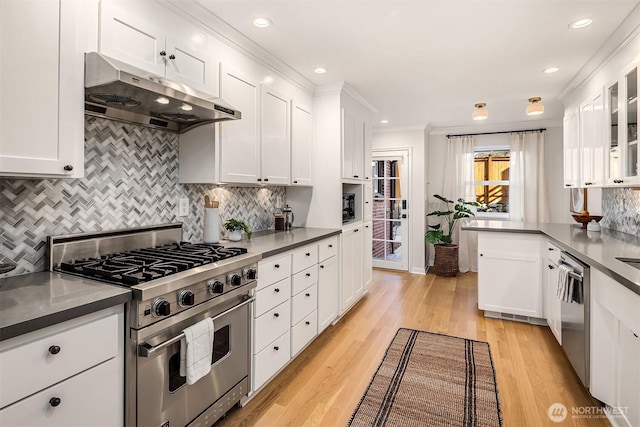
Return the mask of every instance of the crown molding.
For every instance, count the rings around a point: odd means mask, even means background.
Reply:
[[[375,134],[402,133],[403,132],[417,132],[415,131],[426,132],[428,125],[426,126],[409,126],[387,127],[376,127],[372,128],[372,133]]]
[[[271,70],[306,92],[313,94],[316,85],[287,64],[267,51],[202,5],[199,0],[183,0],[179,2],[168,0],[154,0],[159,4],[179,16],[185,19],[205,32]]]
[[[342,89],[344,92],[370,111],[373,114],[377,114],[379,111],[355,90],[352,86],[345,82],[343,82]]]
[[[595,74],[612,58],[619,52],[631,43],[633,39],[640,34],[640,2],[597,51],[585,64],[571,80],[568,84],[559,94],[557,98],[564,101],[569,94],[576,89],[584,84]]]

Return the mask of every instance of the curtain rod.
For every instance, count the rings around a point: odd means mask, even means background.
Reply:
[[[480,133],[458,134],[450,134],[446,135],[447,138],[456,137],[469,136],[484,135],[499,134],[516,133],[535,132],[539,132],[546,131],[546,128],[540,128],[538,129],[521,130],[515,131],[502,131],[490,132]]]

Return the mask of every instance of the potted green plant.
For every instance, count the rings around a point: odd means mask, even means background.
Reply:
[[[436,275],[449,277],[456,276],[458,271],[458,245],[452,244],[452,238],[456,223],[459,219],[468,218],[476,215],[470,207],[480,205],[476,202],[469,202],[465,201],[461,198],[455,202],[437,194],[433,196],[446,204],[446,210],[439,210],[428,213],[427,216],[435,216],[443,218],[446,226],[446,231],[442,229],[442,224],[428,225],[430,229],[425,234],[425,238],[427,242],[434,244],[435,253],[434,264],[434,271]],[[454,204],[452,209],[450,204]]]
[[[241,240],[241,232],[244,231],[247,235],[248,239],[250,239],[252,235],[252,232],[246,223],[234,218],[226,220],[221,224],[226,230],[230,232],[228,237],[230,241],[237,241]]]

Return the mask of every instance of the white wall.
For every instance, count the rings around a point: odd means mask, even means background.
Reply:
[[[408,247],[410,248],[409,259],[409,272],[417,274],[425,274],[425,246],[424,242],[425,226],[425,206],[424,201],[426,177],[425,164],[425,134],[423,128],[422,129],[378,132],[373,134],[372,146],[373,150],[410,148],[411,154],[411,173],[409,177],[409,239]]]

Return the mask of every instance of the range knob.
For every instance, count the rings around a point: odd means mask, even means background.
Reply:
[[[152,308],[152,312],[155,317],[166,316],[170,315],[170,303],[164,299],[163,298],[159,298],[154,301]]]
[[[194,305],[195,301],[195,296],[193,292],[189,290],[181,290],[178,296],[179,305],[182,307],[190,306]]]
[[[222,294],[224,290],[224,285],[221,281],[217,280],[211,280],[207,282],[207,288],[210,294]]]
[[[255,280],[257,277],[257,269],[253,267],[250,267],[243,269],[243,276],[248,280]]]
[[[239,286],[242,284],[242,280],[241,276],[236,273],[229,273],[227,276],[227,283],[233,286]]]

